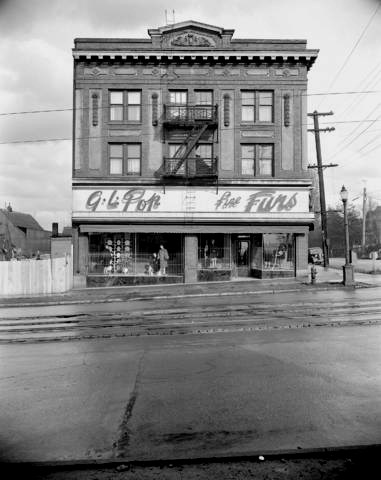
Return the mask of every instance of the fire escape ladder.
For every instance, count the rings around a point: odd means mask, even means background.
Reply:
[[[195,125],[189,134],[184,141],[184,143],[179,147],[174,156],[175,159],[179,158],[179,160],[173,168],[171,173],[176,173],[181,167],[206,130],[207,130],[209,124],[205,124],[201,125]]]

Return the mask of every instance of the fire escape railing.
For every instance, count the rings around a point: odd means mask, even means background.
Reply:
[[[196,156],[198,157],[186,157],[179,168],[179,160],[176,158],[164,158],[163,176],[177,178],[184,178],[188,179],[197,178],[216,178],[218,175],[218,161],[217,157],[209,158],[203,158]]]
[[[176,124],[174,125],[183,124],[206,123],[212,124],[217,122],[218,118],[217,105],[199,105],[195,106],[181,105],[170,105],[166,104],[164,107],[164,114],[163,121],[168,124]]]

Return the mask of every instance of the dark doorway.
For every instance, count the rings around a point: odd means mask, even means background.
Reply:
[[[236,259],[237,273],[238,277],[246,277],[250,276],[250,237],[248,236],[238,235],[236,243]]]

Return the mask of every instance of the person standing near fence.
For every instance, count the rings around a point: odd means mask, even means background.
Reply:
[[[160,274],[162,275],[166,275],[166,270],[168,265],[169,255],[167,249],[165,249],[163,245],[160,245],[160,248],[158,254],[160,266]]]

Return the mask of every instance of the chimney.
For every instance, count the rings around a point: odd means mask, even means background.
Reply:
[[[58,231],[58,223],[54,222],[52,224],[52,237],[57,237],[59,236]]]

